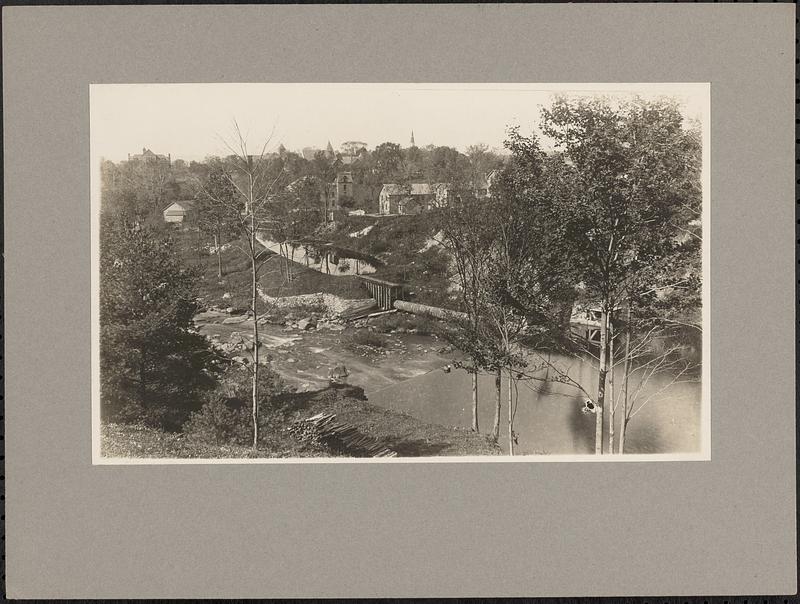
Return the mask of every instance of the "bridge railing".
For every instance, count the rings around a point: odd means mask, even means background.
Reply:
[[[360,279],[372,298],[375,299],[379,307],[383,310],[391,310],[395,300],[403,300],[405,295],[405,288],[403,284],[396,283],[372,277],[364,276],[359,276]]]

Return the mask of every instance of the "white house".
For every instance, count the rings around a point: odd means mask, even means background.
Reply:
[[[432,185],[425,183],[415,183],[404,185],[390,183],[384,184],[379,196],[379,211],[381,215],[400,214],[414,214],[429,210],[434,207],[442,207],[447,204],[448,186],[442,183],[436,183]]]
[[[192,220],[194,216],[194,202],[190,200],[172,202],[163,212],[164,221],[170,223],[183,223]]]

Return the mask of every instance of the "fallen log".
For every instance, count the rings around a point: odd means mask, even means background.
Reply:
[[[396,300],[393,305],[397,310],[421,316],[425,316],[446,321],[462,321],[467,319],[466,313],[445,309],[438,307],[424,305],[406,301]]]

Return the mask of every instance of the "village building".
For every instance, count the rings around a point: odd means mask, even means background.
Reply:
[[[492,188],[499,174],[498,170],[493,170],[482,177],[478,178],[474,184],[475,194],[477,198],[486,198],[492,196]]]
[[[448,188],[446,184],[440,183],[431,184],[427,183],[413,183],[405,185],[389,183],[384,185],[379,195],[379,213],[383,215],[406,214],[417,214],[438,207],[442,207],[447,203],[448,193]]]
[[[157,154],[146,148],[143,148],[141,154],[128,154],[128,161],[135,161],[147,163],[163,163],[168,166],[171,165],[171,154],[163,155]]]
[[[346,166],[351,164],[357,160],[362,153],[366,151],[367,147],[366,143],[359,141],[348,141],[341,144],[341,151],[338,157],[342,164]]]
[[[330,205],[336,208],[346,207],[347,208],[368,210],[374,202],[371,187],[355,182],[351,171],[342,171],[337,174],[333,182],[328,184],[328,198]]]
[[[163,210],[163,217],[165,222],[170,223],[181,223],[192,222],[195,218],[195,205],[193,200],[182,200],[173,202]]]

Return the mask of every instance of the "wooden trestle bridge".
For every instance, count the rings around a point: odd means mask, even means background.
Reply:
[[[381,310],[391,310],[395,301],[404,299],[405,291],[404,285],[362,275],[358,276],[362,282],[373,299],[374,299]]]

